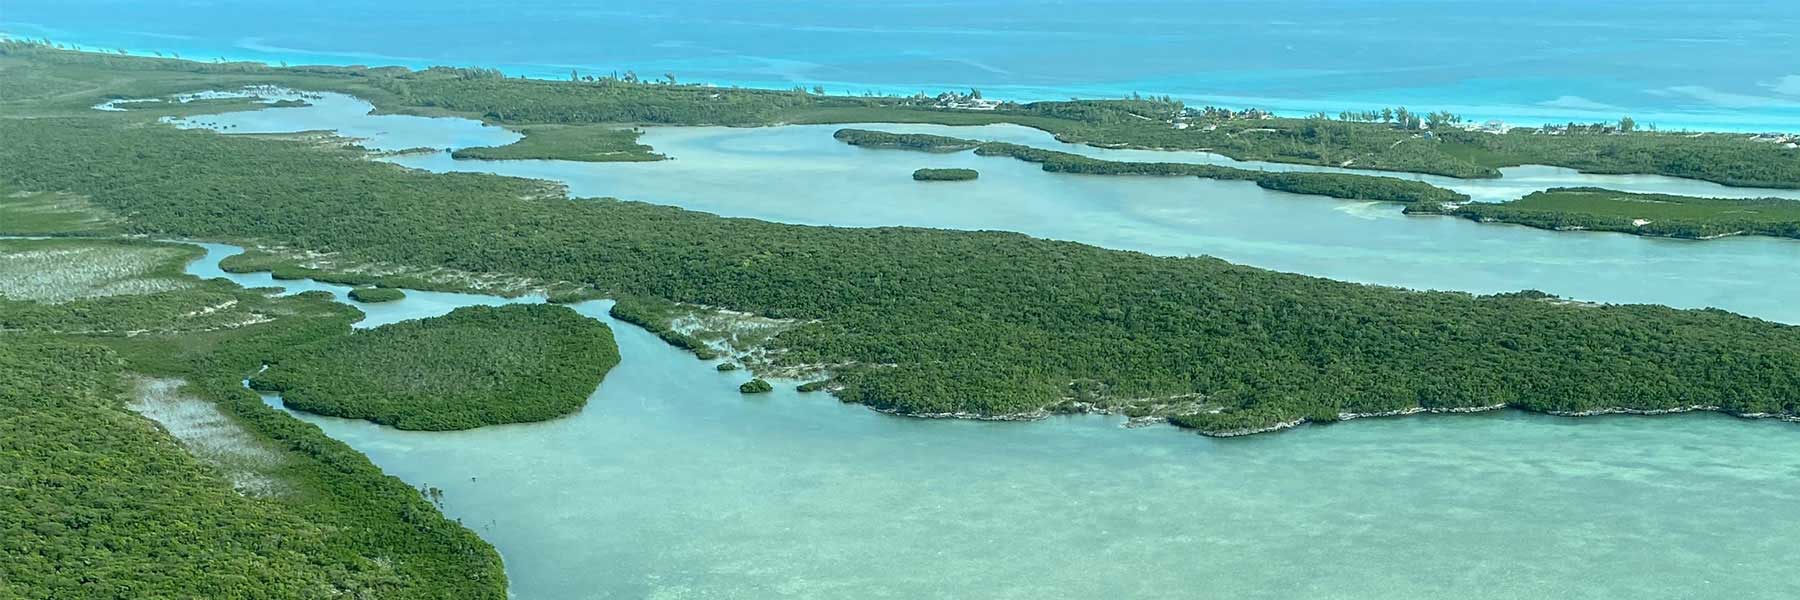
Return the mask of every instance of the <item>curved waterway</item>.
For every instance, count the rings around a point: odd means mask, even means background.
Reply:
[[[447,152],[398,155],[384,160],[429,171],[470,171],[562,181],[575,196],[606,196],[664,204],[727,215],[793,223],[860,227],[902,225],[974,230],[994,229],[1162,255],[1210,255],[1246,265],[1344,280],[1416,288],[1490,293],[1532,288],[1589,301],[1662,304],[1686,308],[1715,307],[1773,320],[1800,324],[1800,279],[1788,275],[1800,260],[1800,242],[1751,236],[1700,242],[1593,232],[1557,232],[1444,217],[1406,217],[1398,205],[1289,194],[1261,189],[1252,183],[1181,177],[1091,176],[1045,173],[1039,166],[1007,158],[865,149],[842,144],[830,136],[840,126],[789,126],[758,128],[648,128],[643,140],[676,160],[645,163],[453,160]],[[372,116],[367,102],[325,93],[311,108],[282,108],[195,117],[184,124],[240,133],[336,129],[381,149],[457,147],[509,142],[515,134],[466,119]],[[1548,187],[1592,185],[1632,191],[1718,196],[1800,196],[1800,191],[1735,188],[1670,177],[1587,175],[1552,167],[1519,167],[1491,180],[1460,180],[1402,173],[1497,202]],[[1110,159],[1218,163],[1248,168],[1330,170],[1323,167],[1237,162],[1209,153],[1106,149],[1059,143],[1043,132],[1016,126],[957,127],[879,124],[868,128],[1016,142]],[[967,167],[982,172],[977,182],[915,183],[909,173],[920,167]]]
[[[552,421],[455,432],[407,432],[359,421],[291,413],[367,454],[379,467],[411,484],[444,489],[444,509],[494,544],[504,555],[514,597],[531,600],[639,598],[1286,598],[1399,599],[1676,598],[1769,599],[1800,597],[1800,581],[1788,576],[1789,559],[1800,551],[1800,437],[1791,424],[1706,414],[1561,418],[1515,412],[1374,419],[1245,438],[1211,439],[1168,427],[1124,430],[1118,417],[1074,416],[1023,423],[918,420],[884,415],[779,385],[773,394],[746,398],[734,389],[748,375],[722,372],[607,314],[605,301],[572,305],[613,328],[623,357],[578,414]],[[443,314],[458,306],[543,300],[411,291],[397,303],[361,304],[368,326]],[[217,263],[240,249],[203,243],[208,253],[187,272],[290,293],[323,289],[346,301],[347,286],[222,272]]]

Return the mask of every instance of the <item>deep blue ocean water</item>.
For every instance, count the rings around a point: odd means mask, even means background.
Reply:
[[[186,57],[338,64],[481,65],[538,78],[632,70],[646,77],[673,73],[679,80],[764,87],[825,86],[829,91],[907,93],[977,86],[990,96],[1023,99],[1168,94],[1194,102],[1260,107],[1295,113],[1397,105],[1533,124],[1549,121],[1613,119],[1626,114],[1665,127],[1800,131],[1800,3],[1787,0],[1690,1],[1298,0],[1181,2],[1157,0],[1035,2],[999,0],[871,2],[850,0],[613,1],[609,2],[420,0],[202,1],[7,0],[0,3],[0,31],[19,37],[44,37],[88,47],[177,52]]]

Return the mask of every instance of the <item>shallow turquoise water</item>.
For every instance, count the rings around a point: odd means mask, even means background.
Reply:
[[[155,50],[208,61],[217,57],[311,64],[479,65],[502,68],[510,74],[552,78],[633,70],[649,79],[672,73],[681,80],[778,88],[823,85],[833,92],[934,93],[977,86],[992,96],[1025,99],[1171,94],[1189,101],[1305,113],[1400,105],[1534,125],[1547,122],[1614,120],[1628,113],[1644,124],[1756,130],[1800,130],[1800,58],[1793,51],[1800,25],[1800,5],[1789,1],[1547,0],[1276,0],[1256,1],[1120,0],[1048,3],[1026,0],[897,3],[812,0],[614,0],[600,4],[554,0],[517,0],[499,5],[483,0],[183,2],[142,3],[107,0],[9,0],[0,11],[0,31],[106,49]]]
[[[1164,428],[1121,430],[1116,419],[1082,416],[1027,423],[928,422],[888,417],[789,390],[747,400],[733,390],[744,374],[724,374],[604,315],[604,302],[576,307],[613,325],[624,357],[583,412],[563,420],[454,433],[401,432],[360,422],[301,415],[412,484],[444,488],[447,509],[501,548],[518,598],[1629,598],[1798,598],[1800,583],[1786,574],[1800,545],[1800,437],[1790,425],[1703,415],[1561,419],[1516,413],[1375,420],[1225,441]],[[493,65],[536,76],[621,69],[751,85],[827,84],[834,92],[982,86],[994,96],[1049,98],[1139,91],[1297,111],[1403,104],[1522,121],[1639,117],[1642,122],[1758,130],[1800,128],[1791,2],[1313,2],[1184,4],[1143,0],[1055,6],[985,0],[957,3],[617,2],[598,8],[531,0],[501,10],[466,2],[148,3],[12,0],[0,12],[0,30],[101,46],[299,62]],[[1577,235],[1399,216],[1393,207],[1287,195],[1221,182],[1050,176],[1015,161],[883,153],[839,146],[825,131],[783,129],[653,131],[650,141],[680,161],[589,169],[529,162],[478,166],[416,156],[427,169],[529,169],[589,192],[800,223],[998,228],[1165,254],[1205,253],[1267,267],[1361,281],[1481,291],[1537,287],[1582,298],[1718,306],[1795,323],[1794,242],[1754,238],[1694,244],[1607,234]],[[396,305],[365,305],[365,326],[444,313],[459,304],[534,301],[416,292]],[[407,121],[402,133],[327,123],[387,148],[472,145],[496,131],[446,137],[430,122]],[[914,167],[967,165],[984,171],[975,184],[921,187],[904,178]],[[240,283],[345,292],[343,287],[233,275]],[[1510,172],[1505,184],[1567,180],[1566,172]],[[190,271],[211,277],[227,248],[214,246]]]
[[[649,598],[1342,598],[1347,599],[1792,598],[1800,589],[1786,569],[1800,545],[1800,439],[1793,425],[1708,415],[1568,419],[1518,413],[1373,419],[1221,441],[1166,427],[1126,430],[1115,417],[1061,417],[1033,423],[930,421],[887,416],[780,386],[774,394],[746,399],[734,389],[748,375],[723,372],[605,315],[606,302],[586,302],[574,308],[613,326],[623,357],[580,413],[557,421],[454,432],[403,432],[363,422],[299,414],[413,485],[442,488],[446,509],[502,551],[516,597],[526,599]],[[459,304],[505,302],[491,297],[411,292],[399,303],[363,306],[377,322],[440,315]],[[342,286],[221,273],[215,263],[236,249],[208,244],[209,253],[188,272],[253,285],[346,292]]]
[[[611,196],[735,216],[804,224],[856,226],[905,225],[962,229],[995,229],[1163,255],[1209,255],[1259,267],[1358,282],[1487,293],[1533,288],[1588,301],[1720,308],[1773,320],[1800,324],[1800,279],[1790,276],[1800,260],[1800,241],[1752,237],[1695,242],[1605,233],[1555,232],[1442,217],[1406,217],[1399,206],[1266,191],[1250,183],[1189,178],[1091,176],[1044,173],[1038,166],[1013,159],[856,148],[831,138],[835,125],[758,128],[649,128],[643,140],[675,160],[646,163],[454,160],[445,152],[396,156],[389,162],[434,171],[486,172],[561,181],[577,196]],[[475,127],[469,120],[409,118],[398,125],[367,115],[367,105],[327,94],[328,101],[308,109],[270,109],[194,118],[234,132],[342,129],[381,147],[460,147],[471,131],[500,136],[504,130]],[[1748,189],[1667,177],[1587,175],[1550,167],[1522,167],[1491,181],[1414,176],[1495,202],[1554,186],[1595,185],[1634,191],[1711,195],[1800,197],[1797,191]],[[1273,170],[1297,167],[1265,163],[1237,163],[1207,153],[1112,150],[1056,143],[1041,131],[1013,126],[961,128],[918,125],[867,125],[884,130],[925,132],[1017,142],[1115,159],[1213,162]],[[919,167],[968,167],[982,172],[977,182],[915,183],[909,174]],[[396,131],[405,142],[384,141],[383,130]]]

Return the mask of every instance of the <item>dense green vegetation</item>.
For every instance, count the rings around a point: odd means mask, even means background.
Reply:
[[[380,288],[357,288],[349,292],[349,297],[357,302],[374,303],[392,302],[404,299],[406,294],[401,290],[396,288]]]
[[[834,138],[847,144],[866,148],[885,149],[897,149],[940,153],[957,152],[973,149],[980,145],[979,141],[927,134],[897,134],[889,132],[850,128],[838,129],[834,134]]]
[[[1405,204],[1459,202],[1469,199],[1464,194],[1422,182],[1388,177],[1376,177],[1352,174],[1299,172],[1266,172],[1255,178],[1256,185],[1265,189],[1300,194],[1318,195],[1351,200],[1370,200],[1396,202]]]
[[[664,160],[666,156],[653,152],[651,147],[636,142],[643,132],[632,129],[600,125],[529,125],[517,127],[525,136],[518,141],[505,146],[464,148],[452,151],[452,157],[458,159],[484,159],[488,160],[531,159],[566,160],[592,162],[638,162]]]
[[[847,143],[879,143],[882,147],[900,149],[943,148],[974,148],[977,155],[1010,157],[1042,165],[1043,170],[1051,172],[1096,175],[1191,176],[1216,179],[1253,181],[1262,188],[1294,193],[1322,195],[1346,199],[1389,201],[1405,203],[1441,203],[1467,201],[1466,195],[1421,182],[1380,176],[1354,174],[1258,171],[1215,165],[1182,163],[1109,161],[1071,153],[1002,142],[985,142],[925,134],[902,134],[855,129],[842,129],[835,136]],[[966,169],[923,169],[919,171],[967,171],[970,176],[976,172]],[[945,180],[959,179],[956,173],[943,173]],[[913,178],[920,179],[918,171]]]
[[[104,296],[54,304],[9,300],[0,306],[0,437],[0,565],[0,596],[11,598],[505,598],[506,582],[498,554],[470,531],[440,515],[420,491],[380,472],[365,457],[308,425],[268,407],[239,383],[276,350],[347,333],[356,313],[316,293],[278,299],[223,283],[188,279],[188,286],[164,291]],[[220,466],[197,458],[165,430],[124,408],[140,375],[187,382],[177,392],[190,401],[215,408],[274,457],[263,474],[277,483],[273,493],[254,494],[235,488]],[[15,241],[0,249],[0,263],[29,252],[64,251],[83,243],[102,253],[120,249],[117,242]],[[167,320],[166,305],[194,313],[212,306],[219,319],[134,333],[139,324]],[[130,241],[124,248],[158,247],[176,250],[153,275],[177,268],[198,250]],[[62,322],[80,320],[96,333],[67,334]],[[67,261],[70,270],[88,266]]]
[[[1186,108],[1179,103],[1141,100],[1032,103],[1015,111],[1035,116],[1057,116],[1075,122],[1052,121],[1044,128],[1065,141],[1107,146],[1211,151],[1240,160],[1255,160],[1435,174],[1456,177],[1497,177],[1499,167],[1542,163],[1598,173],[1643,173],[1695,178],[1729,185],[1800,188],[1800,153],[1744,134],[1698,134],[1625,131],[1612,127],[1572,125],[1515,129],[1502,135],[1441,125],[1426,131],[1396,123],[1313,118],[1282,118]]]
[[[615,306],[615,314],[675,339],[665,318],[680,312],[671,301],[798,320],[770,341],[774,366],[832,365],[839,398],[895,411],[995,415],[1037,411],[1076,398],[1203,397],[1179,422],[1213,432],[1253,427],[1331,413],[1504,404],[1545,411],[1712,404],[1734,412],[1792,413],[1800,382],[1800,339],[1792,328],[1714,311],[1681,311],[1649,306],[1586,306],[1539,299],[1393,290],[1250,269],[1207,258],[1161,258],[993,232],[808,227],[735,219],[645,204],[546,196],[537,182],[480,175],[426,174],[366,160],[352,150],[156,127],[131,127],[112,118],[0,120],[0,178],[15,188],[82,193],[100,207],[130,216],[132,231],[206,239],[265,239],[295,248],[382,261],[573,282],[631,298]]]
[[[1418,211],[1456,215],[1480,221],[1512,223],[1547,229],[1567,230],[1572,229],[1621,232],[1642,235],[1700,239],[1734,235],[1759,235],[1800,238],[1800,201],[1775,198],[1753,199],[1707,198],[1654,194],[1631,193],[1595,188],[1558,188],[1530,194],[1522,199],[1499,204],[1473,203],[1444,207],[1417,207]]]
[[[272,367],[251,379],[252,388],[281,393],[285,406],[324,415],[364,419],[406,430],[453,430],[500,424],[549,420],[578,410],[619,358],[610,330],[605,325],[557,305],[510,305],[461,307],[442,317],[396,323],[325,340],[278,355]]]
[[[148,597],[327,597],[341,576],[345,590],[379,589],[383,576],[371,564],[346,561],[331,546],[327,530],[278,505],[241,496],[216,473],[184,451],[174,439],[120,406],[126,385],[121,358],[102,345],[8,333],[0,342],[0,457],[6,467],[0,475],[0,593],[9,598]]]
[[[701,360],[717,359],[720,354],[704,341],[693,336],[673,329],[669,323],[682,311],[676,303],[660,298],[634,295],[619,297],[608,313],[613,317],[644,328],[671,345],[693,352]]]
[[[1704,180],[1732,186],[1800,189],[1800,151],[1742,134],[1715,133],[1625,132],[1589,127],[1562,126],[1554,129],[1532,128],[1515,130],[1502,135],[1454,131],[1441,134],[1443,154],[1468,157],[1494,167],[1528,164],[1544,164],[1571,168],[1590,173],[1621,174],[1656,174]]]
[[[769,393],[773,391],[773,386],[765,380],[759,378],[753,379],[744,383],[739,386],[740,393],[747,394],[754,394]]]
[[[0,59],[0,228],[15,233],[121,232],[206,239],[249,240],[356,260],[531,277],[621,295],[613,314],[710,357],[705,342],[674,331],[669,321],[698,304],[796,320],[771,341],[774,367],[829,366],[834,379],[800,385],[803,390],[834,388],[843,400],[909,413],[1017,414],[1113,399],[1211,433],[1236,432],[1301,420],[1334,421],[1340,413],[1504,405],[1547,411],[1712,406],[1734,413],[1796,414],[1800,390],[1800,338],[1796,329],[1717,311],[1578,304],[1530,293],[1482,297],[1370,287],[1240,267],[1209,258],[1162,258],[992,232],[790,226],[611,200],[569,201],[537,182],[478,175],[426,174],[370,161],[353,149],[176,130],[153,123],[171,107],[97,113],[94,102],[264,82],[359,94],[390,110],[474,112],[509,121],[738,123],[840,119],[1026,123],[1080,141],[1183,148],[1211,142],[1200,123],[1213,118],[1235,143],[1215,150],[1330,163],[1349,152],[1356,166],[1414,165],[1447,171],[1549,156],[1541,145],[1579,137],[1592,168],[1691,169],[1691,176],[1784,185],[1799,181],[1774,145],[1742,146],[1731,136],[1684,138],[1584,132],[1522,140],[1523,151],[1355,122],[1345,139],[1332,122],[1206,116],[1179,130],[1157,120],[1176,104],[1160,101],[1042,103],[973,114],[870,99],[606,81],[573,83],[517,82],[474,71],[337,68],[286,69],[74,54],[2,43]],[[11,597],[261,598],[265,597],[504,598],[506,580],[494,549],[355,451],[264,403],[239,382],[272,361],[271,378],[326,358],[312,354],[392,333],[349,331],[358,314],[317,292],[279,299],[214,281],[160,285],[194,250],[139,252],[148,242],[60,242],[6,242],[0,254],[83,249],[131,266],[130,256],[166,256],[157,268],[58,274],[47,287],[8,270],[0,278],[0,442],[0,595]],[[182,394],[214,407],[282,457],[271,473],[288,492],[253,499],[120,401],[138,375],[183,380]],[[256,253],[238,261],[292,275],[392,281],[302,265],[280,253]],[[1170,166],[1107,165],[1033,154],[1050,167],[1197,176]],[[468,350],[432,343],[420,358],[370,351],[371,361],[454,361]],[[1270,179],[1272,186],[1334,188],[1358,195],[1365,181],[1333,178]],[[1621,201],[1563,198],[1546,206],[1615,215]],[[1667,218],[1724,218],[1716,206],[1684,201]],[[1718,161],[1681,165],[1686,147],[1717,143]],[[61,294],[71,281],[104,293]],[[111,265],[84,253],[69,266]],[[1144,408],[1184,398],[1180,411]]]
[[[1454,202],[1468,200],[1466,195],[1421,182],[1380,176],[1356,174],[1260,171],[1205,164],[1112,161],[1092,158],[1075,154],[1007,143],[989,142],[977,148],[975,153],[985,156],[1008,156],[1029,162],[1040,163],[1045,171],[1077,174],[1118,175],[1192,176],[1215,179],[1252,181],[1263,188],[1296,193],[1324,195],[1346,199],[1391,201],[1404,203],[1421,202]]]
[[[923,168],[914,171],[912,178],[917,181],[965,181],[978,179],[979,174],[976,170],[960,168],[945,168],[941,169]]]

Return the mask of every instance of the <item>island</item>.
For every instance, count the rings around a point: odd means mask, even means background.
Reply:
[[[402,290],[394,288],[377,288],[357,288],[350,291],[347,295],[353,300],[365,303],[381,303],[397,301],[405,298],[405,294]]]
[[[958,168],[935,169],[929,168],[922,168],[913,172],[912,177],[915,181],[967,181],[977,179],[979,175],[977,171],[972,169]]]
[[[744,383],[739,386],[739,392],[746,394],[759,394],[773,392],[773,386],[765,380],[759,378],[753,379]]]
[[[500,424],[540,421],[564,416],[580,408],[619,357],[608,327],[558,305],[510,305],[498,307],[479,306],[460,308],[442,317],[395,323],[306,346],[278,356],[272,367],[249,380],[252,388],[281,395],[285,406],[324,415],[362,419],[410,430],[453,430]]]

